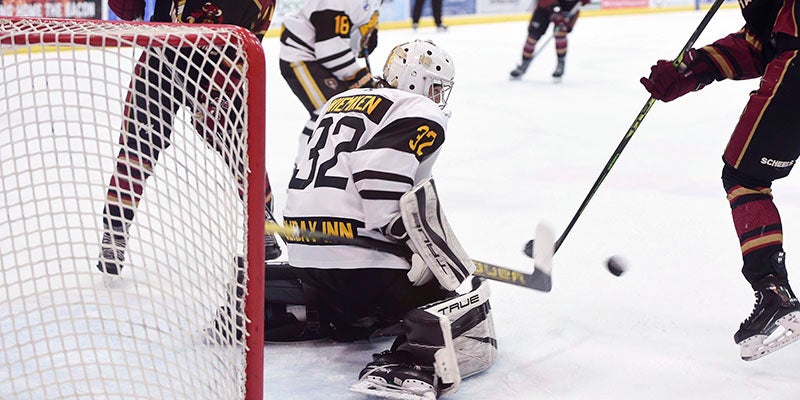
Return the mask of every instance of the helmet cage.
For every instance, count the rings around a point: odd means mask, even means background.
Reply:
[[[416,40],[416,41],[396,46],[391,52],[384,67],[384,78],[390,86],[405,91],[422,95],[432,100],[443,109],[447,103],[454,84],[454,67],[449,55],[429,41]]]

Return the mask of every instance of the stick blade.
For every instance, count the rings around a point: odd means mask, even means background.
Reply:
[[[548,224],[542,222],[537,225],[536,232],[536,237],[532,244],[531,248],[534,261],[534,267],[532,287],[542,291],[549,292],[552,288],[552,279],[551,274],[553,262],[555,236],[553,230]]]

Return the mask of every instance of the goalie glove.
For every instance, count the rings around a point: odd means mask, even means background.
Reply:
[[[408,279],[412,282],[413,286],[421,286],[426,284],[431,281],[434,277],[432,270],[427,265],[421,256],[417,252],[412,246],[409,246],[413,252],[411,260],[411,268],[407,274]]]

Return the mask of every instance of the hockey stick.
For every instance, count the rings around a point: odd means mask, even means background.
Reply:
[[[270,221],[265,221],[265,234],[276,234],[282,237],[285,242],[318,242],[333,245],[349,245],[389,253],[404,258],[409,259],[411,255],[410,249],[403,245],[394,245],[390,243],[363,237],[344,237],[296,228],[286,227]],[[536,269],[532,273],[528,274],[504,267],[476,260],[472,260],[477,267],[473,275],[497,281],[547,292],[551,290],[550,281],[540,270]]]
[[[657,99],[650,96],[621,141],[606,164],[587,195],[562,234],[553,244],[553,254],[558,251],[567,236],[610,171],[635,132]],[[675,68],[679,66],[688,50],[692,47],[702,32],[706,27],[716,12],[720,7],[724,0],[715,0],[707,13],[672,63]],[[536,252],[534,247],[539,248],[533,239],[526,243],[524,252],[527,256],[536,258]],[[547,279],[551,278],[548,274]]]
[[[364,58],[366,67],[369,73],[372,74],[372,71],[368,57],[368,52],[366,51],[364,51]]]

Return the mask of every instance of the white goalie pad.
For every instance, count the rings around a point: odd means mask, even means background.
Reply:
[[[454,347],[450,321],[448,317],[437,314],[433,314],[438,317],[444,340],[444,344],[443,348],[437,350],[434,356],[434,369],[436,374],[442,382],[449,385],[446,389],[442,389],[440,394],[457,392],[461,382],[461,375],[457,355]]]
[[[450,330],[460,375],[462,379],[484,371],[493,365],[496,358],[497,348],[497,342],[489,300],[490,294],[489,285],[479,278],[473,278],[473,287],[471,291],[452,298],[422,307],[425,311],[443,317],[447,317],[450,321]]]
[[[409,241],[409,247],[423,260],[425,265],[437,279],[442,287],[448,290],[454,290],[470,275],[475,271],[476,267],[457,239],[450,226],[440,205],[433,179],[429,178],[418,184],[400,198],[400,209],[403,223],[408,233]]]

